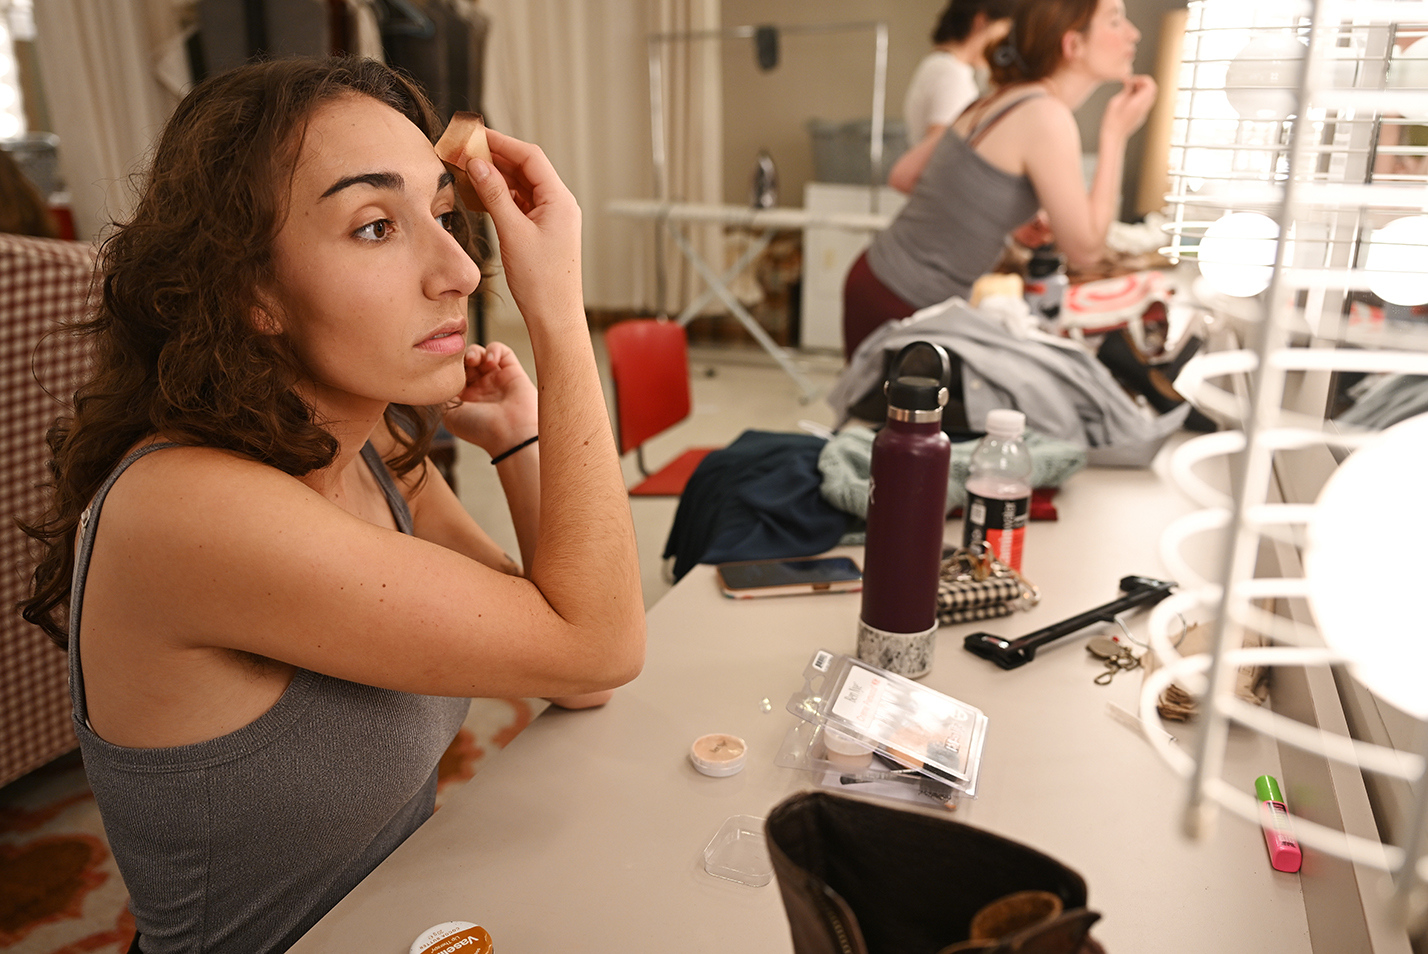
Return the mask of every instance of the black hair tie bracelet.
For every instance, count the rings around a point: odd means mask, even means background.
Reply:
[[[526,447],[537,442],[539,435],[537,434],[524,441],[519,443],[502,453],[490,459],[490,463],[494,466]]]

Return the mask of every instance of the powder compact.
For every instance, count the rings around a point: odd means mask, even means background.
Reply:
[[[696,769],[704,775],[715,777],[724,777],[736,774],[743,768],[746,758],[747,748],[744,740],[736,736],[720,733],[715,733],[699,737],[691,746],[690,759]]]

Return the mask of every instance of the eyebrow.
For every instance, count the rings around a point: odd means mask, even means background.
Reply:
[[[357,185],[366,185],[374,188],[401,192],[405,187],[405,180],[400,174],[389,172],[371,172],[340,179],[328,188],[319,199],[325,199],[349,187]],[[451,170],[446,170],[437,178],[437,192],[454,185],[455,177]]]

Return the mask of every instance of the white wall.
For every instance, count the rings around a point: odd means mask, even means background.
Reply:
[[[724,200],[739,203],[747,201],[751,173],[760,148],[770,151],[779,173],[781,205],[801,206],[804,183],[813,177],[813,155],[805,124],[808,119],[847,120],[871,117],[874,67],[873,30],[781,37],[781,64],[766,74],[757,69],[752,41],[725,41],[723,58],[724,112]],[[757,0],[721,0],[723,27],[770,23],[777,25],[885,20],[889,25],[887,116],[901,118],[903,98],[916,65],[931,48],[930,35],[946,0],[780,0],[774,4]]]

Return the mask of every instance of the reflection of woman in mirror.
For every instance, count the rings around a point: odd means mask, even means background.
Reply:
[[[1421,183],[1428,174],[1428,121],[1428,117],[1419,117],[1420,122],[1404,122],[1400,113],[1385,113],[1379,125],[1373,173],[1376,180],[1390,180],[1402,178]],[[1428,56],[1421,47],[1428,43],[1428,39],[1418,33],[1405,30],[1395,35],[1395,46],[1389,70],[1390,84],[1398,86],[1421,86],[1428,70]],[[1405,154],[1391,153],[1386,150],[1407,146],[1411,152]]]
[[[954,296],[967,297],[973,282],[997,261],[1007,234],[1043,209],[1061,252],[1076,266],[1093,265],[1103,254],[1105,237],[1119,200],[1126,141],[1145,119],[1157,96],[1154,80],[1131,73],[1139,32],[1126,18],[1122,0],[1028,0],[1018,7],[1009,35],[991,54],[992,78],[999,90],[968,108],[941,136],[924,141],[907,155],[916,184],[904,210],[855,263],[845,285],[844,345],[847,356],[878,326]],[[1083,181],[1081,143],[1073,112],[1100,84],[1120,81],[1124,88],[1108,102],[1101,122],[1097,169],[1089,193]]]
[[[941,15],[932,35],[934,50],[917,66],[904,101],[904,117],[910,142],[916,143],[931,135],[939,135],[979,94],[975,70],[987,67],[986,49],[1004,37],[1010,25],[1013,0],[952,0]],[[889,181],[896,187],[896,165]]]
[[[539,149],[491,131],[492,164],[472,158],[464,168],[497,228],[512,296],[529,327],[540,392],[506,346],[466,344],[467,300],[479,281],[452,175],[434,153],[434,112],[410,80],[374,61],[280,59],[209,78],[182,101],[161,136],[136,212],[104,245],[101,300],[84,330],[98,345],[94,373],[51,436],[55,475],[52,511],[33,533],[48,547],[24,613],[70,651],[71,692],[85,766],[131,901],[143,951],[271,952],[285,950],[432,814],[437,762],[461,724],[471,696],[550,696],[575,705],[597,703],[642,667],[644,617],[632,524],[581,300],[579,208]],[[492,455],[513,516],[524,572],[477,526],[425,458],[437,422]]]

